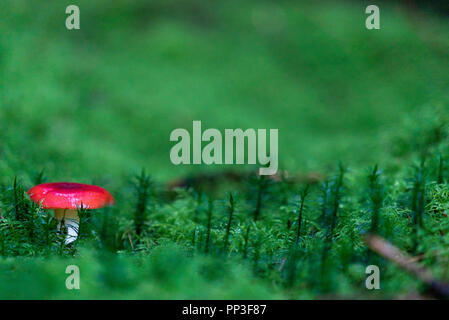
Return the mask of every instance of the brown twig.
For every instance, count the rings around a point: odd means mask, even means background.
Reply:
[[[132,249],[134,252],[134,247],[131,236],[130,232],[128,230],[127,236],[128,234],[128,239],[130,243]]]
[[[216,186],[217,183],[224,182],[240,182],[249,178],[255,172],[242,172],[229,170],[225,171],[212,173],[201,173],[170,181],[167,184],[168,189],[194,187],[200,185]],[[324,179],[324,175],[317,172],[313,172],[296,175],[289,174],[286,170],[273,175],[267,178],[276,181],[280,181],[283,179],[288,182],[297,183],[308,183],[313,184],[318,183]]]
[[[278,269],[279,272],[281,272],[284,266],[286,261],[286,257],[283,257],[280,263],[280,265]]]
[[[419,265],[415,261],[416,257],[412,258],[378,235],[371,234],[367,234],[364,240],[368,247],[372,250],[386,259],[392,261],[400,267],[416,277],[423,282],[428,285],[434,295],[443,298],[449,298],[449,284],[441,281],[433,277],[429,270]]]

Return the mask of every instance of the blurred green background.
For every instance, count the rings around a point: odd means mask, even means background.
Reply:
[[[193,120],[201,120],[204,128],[279,128],[279,166],[294,171],[320,170],[339,160],[361,165],[385,162],[388,152],[383,136],[387,132],[394,132],[404,116],[419,110],[428,104],[447,100],[448,81],[449,25],[444,17],[381,2],[381,30],[368,31],[365,27],[367,1],[196,1],[192,0],[170,1],[76,0],[81,12],[81,29],[69,31],[65,27],[65,8],[73,2],[56,1],[34,2],[22,0],[8,1],[1,3],[0,36],[0,180],[10,182],[14,175],[26,175],[44,169],[49,179],[88,182],[100,177],[112,181],[144,168],[161,181],[199,170],[217,170],[198,166],[173,166],[169,160],[170,132],[177,127],[191,129]]]

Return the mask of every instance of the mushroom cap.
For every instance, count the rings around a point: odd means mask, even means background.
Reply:
[[[114,199],[108,191],[98,186],[78,183],[66,182],[57,182],[53,183],[46,183],[37,185],[28,190],[27,194],[29,195],[31,200],[37,203],[41,203],[44,209],[77,209],[81,207],[89,209],[95,209],[114,204]]]

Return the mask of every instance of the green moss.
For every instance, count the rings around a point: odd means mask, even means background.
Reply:
[[[312,3],[226,1],[226,5],[204,1],[136,1],[132,7],[128,1],[78,1],[82,18],[80,31],[67,31],[64,27],[64,4],[54,1],[33,4],[28,1],[18,0],[2,5],[0,37],[0,299],[24,298],[51,299],[171,299],[260,299],[336,297],[393,298],[424,287],[395,266],[369,252],[362,240],[363,233],[374,230],[405,251],[424,254],[420,262],[442,279],[449,279],[447,268],[449,197],[447,163],[449,157],[447,75],[445,67],[449,50],[448,23],[423,14],[411,24],[406,9],[382,8],[382,32],[369,32],[363,28],[363,8],[355,4],[328,1],[325,5]],[[324,181],[307,189],[301,181],[289,181],[284,174],[279,182],[248,177],[233,185],[223,180],[201,189],[167,191],[168,180],[202,172],[216,174],[229,167],[175,166],[169,162],[170,132],[176,128],[191,128],[192,121],[201,119],[207,128],[279,128],[280,167],[294,177],[317,171]],[[79,239],[70,248],[64,245],[51,214],[28,201],[24,191],[42,181],[73,181],[99,184],[111,191],[117,201],[114,207],[82,213]],[[365,266],[378,263],[382,271],[380,292],[364,290]],[[66,268],[73,263],[81,268],[81,290],[66,290]],[[255,168],[248,166],[235,169],[245,173]],[[339,160],[348,167],[336,167]]]

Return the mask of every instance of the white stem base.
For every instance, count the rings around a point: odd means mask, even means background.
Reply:
[[[55,209],[55,217],[59,222],[57,229],[61,230],[63,224],[67,231],[67,234],[65,240],[65,244],[67,245],[73,242],[77,239],[79,230],[79,219],[77,210],[67,209],[66,210],[62,209]]]

